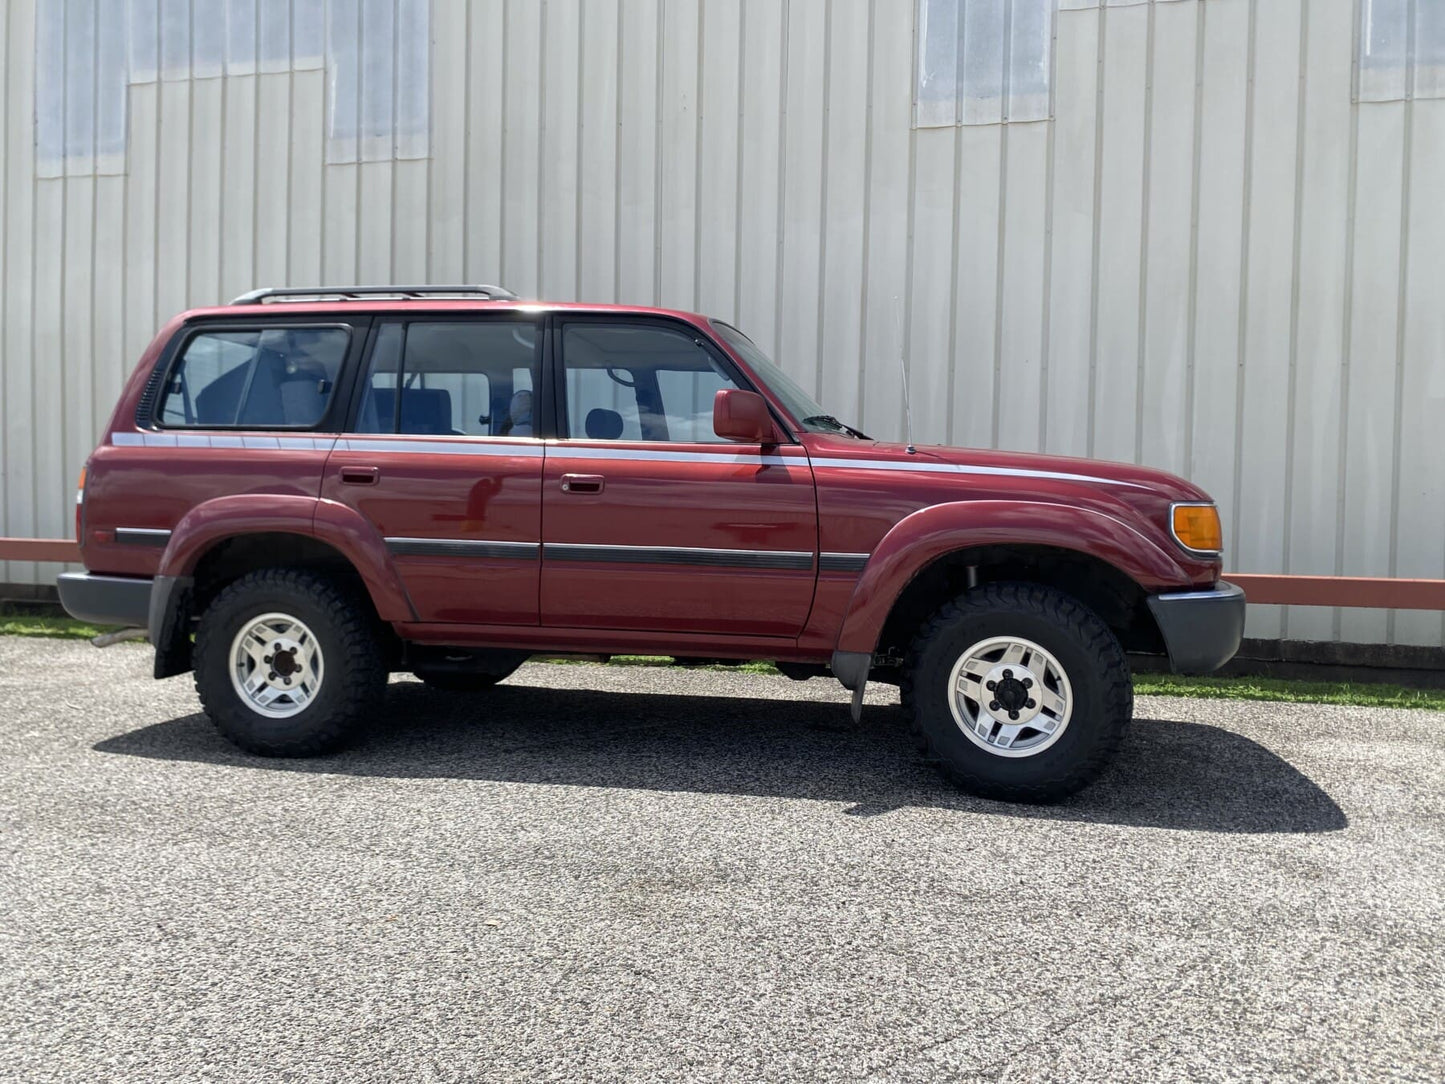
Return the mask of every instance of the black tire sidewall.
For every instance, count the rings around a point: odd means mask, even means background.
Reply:
[[[952,619],[940,623],[918,651],[911,684],[916,723],[936,755],[972,788],[984,792],[1043,789],[1053,792],[1074,790],[1095,773],[1092,769],[1101,754],[1112,750],[1127,719],[1116,718],[1117,710],[1110,707],[1111,659],[1103,658],[1074,627],[1078,619],[1103,624],[1077,603],[1076,621],[1061,623],[1026,606],[1011,605],[995,596],[965,596]],[[1003,636],[1031,640],[1052,654],[1067,675],[1073,696],[1069,724],[1055,743],[1032,757],[1003,757],[979,747],[961,730],[950,708],[949,676],[961,655],[974,645],[989,638]],[[1110,633],[1110,646],[1123,657]]]
[[[260,573],[240,579],[219,594],[202,616],[197,642],[196,684],[208,713],[224,735],[243,748],[266,755],[306,755],[336,748],[351,728],[353,708],[348,690],[367,677],[365,669],[372,662],[349,649],[334,607],[344,600],[329,584],[306,576],[312,591],[297,591]],[[233,640],[243,627],[265,613],[282,613],[300,620],[318,640],[322,654],[323,677],[318,693],[301,712],[285,718],[272,718],[254,711],[233,686],[230,672]]]

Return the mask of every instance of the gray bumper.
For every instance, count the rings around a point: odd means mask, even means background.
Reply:
[[[1147,598],[1148,604],[1164,639],[1173,671],[1183,673],[1207,673],[1218,669],[1234,656],[1241,642],[1245,621],[1246,601],[1243,589],[1221,580],[1214,589],[1154,595]]]
[[[94,624],[133,627],[148,627],[152,582],[151,578],[139,578],[97,575],[88,573],[62,573],[57,579],[59,598],[66,612],[76,619]]]

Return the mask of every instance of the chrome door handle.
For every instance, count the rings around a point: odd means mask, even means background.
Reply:
[[[561,488],[563,492],[585,494],[598,494],[604,489],[604,477],[600,475],[576,474],[564,474],[561,478]]]

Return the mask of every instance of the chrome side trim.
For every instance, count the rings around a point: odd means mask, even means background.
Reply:
[[[371,435],[364,437],[342,437],[337,442],[337,450],[360,452],[468,455],[541,457],[544,447],[540,441],[521,437],[505,441],[478,438],[470,439],[446,439],[430,440],[413,437],[394,437],[386,435]]]
[[[625,563],[784,570],[812,570],[814,557],[813,552],[719,549],[679,547],[617,546],[590,544],[545,543],[543,547],[543,560],[595,563]]]
[[[329,451],[337,441],[335,436],[294,435],[285,433],[269,434],[207,433],[169,431],[165,432],[113,432],[110,436],[110,443],[115,446],[128,447],[201,448],[241,448],[258,450]]]
[[[819,560],[819,570],[826,572],[859,572],[865,567],[870,555],[866,553],[821,553]]]
[[[1138,483],[1089,475],[1023,468],[1008,468],[961,464],[830,458],[812,459],[813,466],[847,469],[870,469],[877,470],[1048,479],[1142,488]]]
[[[399,556],[422,556],[475,557],[501,559],[536,560],[540,557],[541,546],[537,543],[524,542],[431,538],[387,537],[385,541],[389,552]]]
[[[548,456],[554,459],[603,459],[633,461],[676,462],[692,462],[744,466],[807,466],[808,460],[805,454],[790,456],[756,453],[679,451],[600,447],[575,447],[565,441],[551,441],[546,444]]]
[[[148,547],[166,548],[172,533],[170,529],[162,529],[119,527],[115,529],[115,541],[120,544]]]

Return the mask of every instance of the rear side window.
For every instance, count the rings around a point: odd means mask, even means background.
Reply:
[[[359,432],[494,437],[534,437],[534,377],[539,341],[537,324],[518,321],[437,321],[384,325],[376,337],[355,430]]]
[[[202,332],[191,338],[170,373],[160,397],[157,416],[162,426],[183,428],[241,427],[246,428],[307,428],[316,426],[326,413],[350,340],[350,332],[343,328],[282,327]]]

